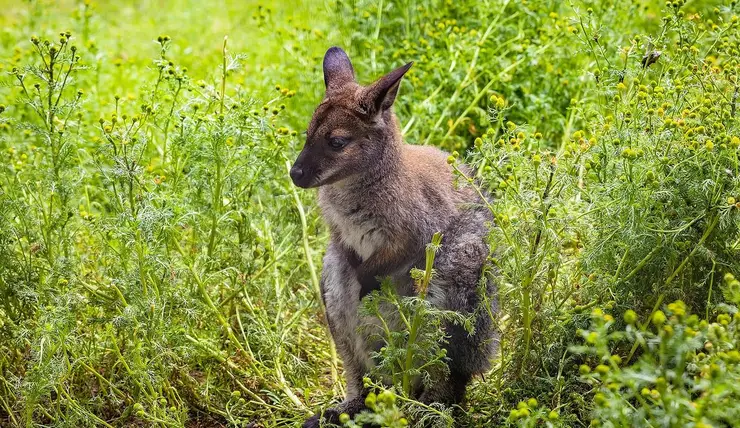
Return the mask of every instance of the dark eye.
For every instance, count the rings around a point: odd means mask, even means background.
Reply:
[[[345,139],[337,137],[335,137],[329,139],[329,146],[333,149],[338,150],[342,148],[346,145],[347,141]]]

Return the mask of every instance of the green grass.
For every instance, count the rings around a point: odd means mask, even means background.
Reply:
[[[396,106],[407,142],[440,146],[474,167],[478,187],[494,196],[493,263],[499,273],[501,348],[490,372],[470,386],[467,402],[458,410],[424,406],[407,396],[409,375],[420,367],[396,366],[390,355],[413,355],[405,361],[438,369],[444,357],[434,343],[442,316],[416,301],[383,294],[420,327],[412,344],[406,335],[391,335],[377,370],[399,384],[382,386],[370,378],[372,411],[348,423],[348,427],[371,421],[394,427],[422,421],[463,426],[726,426],[737,420],[740,371],[740,282],[740,197],[739,46],[736,3],[715,1],[662,2],[398,1],[268,3],[175,0],[168,2],[4,2],[0,25],[0,426],[291,426],[343,397],[342,369],[323,322],[317,288],[326,236],[313,193],[294,188],[286,172],[302,145],[302,133],[323,93],[320,59],[330,45],[346,47],[362,83],[412,59],[416,63],[404,80]]]

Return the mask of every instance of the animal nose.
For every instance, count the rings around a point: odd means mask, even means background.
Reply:
[[[298,181],[304,176],[304,172],[302,168],[295,166],[293,166],[290,171],[290,176],[294,183]]]

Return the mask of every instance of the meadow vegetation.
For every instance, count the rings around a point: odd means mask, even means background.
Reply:
[[[344,425],[415,426],[647,426],[724,427],[740,421],[740,8],[735,1],[378,0],[283,2],[143,1],[137,8],[120,2],[30,0],[5,4],[0,24],[0,426],[294,426],[344,395],[341,364],[329,340],[318,293],[321,257],[328,238],[312,192],[294,188],[286,172],[303,144],[303,132],[324,91],[320,58],[332,44],[345,47],[364,83],[408,61],[416,61],[404,80],[395,107],[407,142],[445,148],[460,180],[492,195],[491,268],[497,271],[500,313],[494,315],[501,332],[500,350],[489,373],[475,380],[462,407],[425,406],[409,396],[409,376],[445,376],[444,353],[438,346],[441,320],[471,321],[429,307],[422,299],[398,298],[388,286],[368,299],[363,309],[374,314],[379,303],[393,303],[409,322],[409,332],[378,332],[388,345],[379,352],[376,375],[386,375],[392,386],[367,377],[369,410]],[[433,275],[434,242],[424,271],[414,272],[422,291]],[[463,173],[462,162],[472,165],[474,174]]]

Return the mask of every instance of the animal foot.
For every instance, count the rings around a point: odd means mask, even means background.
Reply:
[[[322,413],[318,413],[306,420],[302,426],[302,428],[318,428],[330,424],[339,424],[339,414],[336,410],[332,409],[327,409]]]

